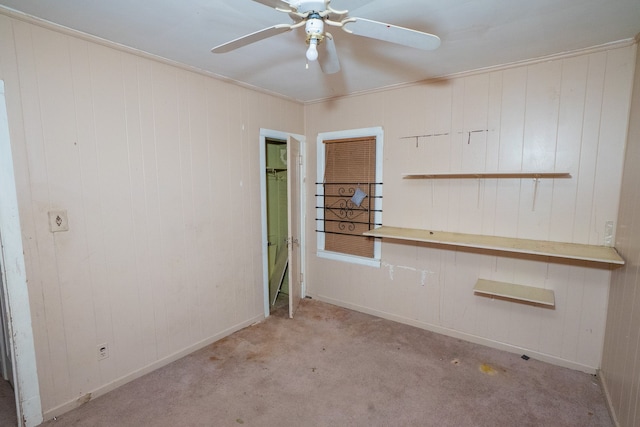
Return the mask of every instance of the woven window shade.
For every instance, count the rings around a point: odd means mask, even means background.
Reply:
[[[373,222],[373,213],[369,210],[374,208],[373,198],[376,186],[371,184],[375,182],[376,160],[376,137],[365,137],[360,138],[333,140],[325,140],[325,188],[324,192],[325,218],[325,250],[370,258],[374,257],[374,238],[362,236],[363,232],[369,230],[369,224]],[[350,199],[358,187],[367,194],[360,206],[356,206]]]

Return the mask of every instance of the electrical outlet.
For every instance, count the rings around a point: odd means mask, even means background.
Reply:
[[[50,230],[52,233],[64,231],[69,231],[68,219],[66,210],[58,210],[54,211],[48,211],[49,218],[49,222]]]
[[[98,360],[103,360],[109,357],[109,352],[108,345],[109,344],[106,343],[98,345],[97,350]]]

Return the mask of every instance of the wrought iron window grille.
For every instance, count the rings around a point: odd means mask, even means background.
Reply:
[[[361,231],[357,230],[359,226],[366,226],[367,231],[383,224],[376,222],[376,213],[381,213],[383,209],[377,209],[376,200],[382,200],[381,182],[316,182],[317,191],[315,195],[318,202],[322,202],[322,206],[317,202],[316,207],[316,232],[363,237]],[[366,196],[359,205],[352,200],[358,189],[365,192]],[[333,230],[326,229],[329,223],[337,225]]]

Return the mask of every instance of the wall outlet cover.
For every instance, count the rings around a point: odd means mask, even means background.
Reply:
[[[98,360],[103,360],[109,357],[109,351],[108,344],[104,343],[97,346],[97,352]]]
[[[49,218],[49,222],[50,230],[52,233],[64,231],[68,231],[69,229],[67,211],[65,210],[57,210],[48,212]]]

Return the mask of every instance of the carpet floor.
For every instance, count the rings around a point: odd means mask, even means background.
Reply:
[[[519,426],[613,426],[602,391],[595,376],[530,359],[526,361],[518,355],[493,349],[312,300],[306,299],[301,304],[294,319],[286,319],[286,307],[278,309],[266,320],[238,332],[47,422],[44,426],[284,426],[457,426]]]

